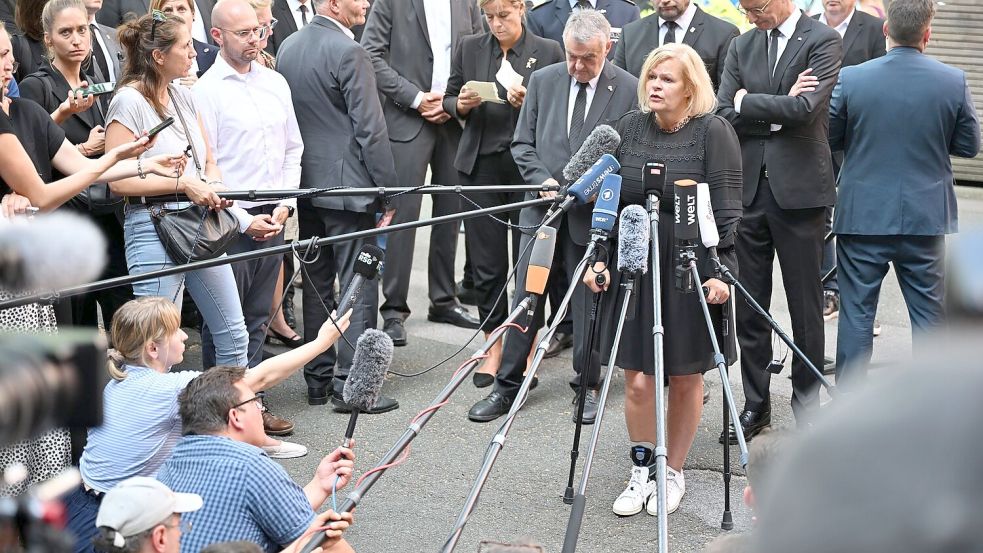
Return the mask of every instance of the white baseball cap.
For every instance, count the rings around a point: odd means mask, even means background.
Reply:
[[[95,524],[97,528],[106,527],[116,532],[113,544],[122,548],[125,544],[125,539],[142,533],[166,521],[173,513],[185,513],[199,510],[204,504],[200,495],[188,493],[175,493],[156,479],[145,477],[132,477],[122,482],[105,494],[102,500]]]

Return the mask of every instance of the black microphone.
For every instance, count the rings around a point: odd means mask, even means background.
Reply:
[[[675,269],[675,283],[677,290],[686,293],[694,291],[694,284],[688,261],[693,257],[693,250],[696,241],[699,237],[699,226],[697,218],[697,205],[696,182],[691,179],[675,181],[674,194],[674,232],[677,251],[678,264]]]
[[[374,280],[383,266],[384,254],[383,250],[372,244],[363,244],[356,257],[353,268],[353,277],[341,298],[336,313],[341,317],[358,299],[365,282]]]
[[[646,195],[654,195],[661,198],[665,189],[667,172],[665,163],[654,160],[649,160],[644,164],[642,177],[643,183],[643,188]]]
[[[359,412],[371,410],[379,398],[385,375],[391,363],[394,349],[392,340],[385,332],[375,329],[366,329],[357,341],[350,371],[343,389],[343,400],[352,409],[343,445],[350,448]]]
[[[106,240],[101,231],[87,218],[70,213],[60,212],[31,218],[0,219],[0,288],[13,292],[24,292],[32,290],[57,290],[89,283],[100,276],[107,262]]]
[[[619,220],[618,255],[617,269],[631,279],[647,272],[649,255],[650,227],[647,212],[639,205],[629,205],[622,210]],[[639,293],[633,293],[630,297],[627,312],[627,320],[633,320],[635,316],[635,305]]]

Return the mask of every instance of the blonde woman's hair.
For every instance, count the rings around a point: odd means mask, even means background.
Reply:
[[[682,77],[686,91],[690,96],[687,106],[687,116],[700,116],[713,112],[716,107],[716,100],[711,79],[702,60],[694,49],[688,45],[676,43],[669,43],[654,50],[648,55],[641,69],[637,95],[640,111],[649,112],[648,101],[648,95],[646,89],[650,71],[667,60],[674,59],[681,63],[683,71]]]
[[[179,330],[181,317],[180,312],[174,303],[164,297],[142,297],[125,303],[114,315],[112,325],[112,333],[115,349],[110,350],[107,368],[110,376],[115,380],[120,381],[126,378],[126,373],[123,369],[124,363],[143,366],[147,365],[145,354],[146,345],[150,342],[161,342]]]
[[[88,17],[84,2],[81,0],[50,0],[45,5],[41,14],[41,26],[45,37],[50,37],[54,31],[54,23],[56,18],[63,11],[67,9],[75,9],[80,11],[86,18]],[[48,40],[43,41],[49,61],[54,59],[54,54],[48,45]],[[83,64],[88,65],[89,57]]]
[[[504,4],[508,4],[514,7],[522,9],[525,8],[525,0],[500,0]],[[477,0],[477,5],[480,11],[487,5],[497,0]]]
[[[271,8],[273,4],[273,0],[248,0],[248,2],[254,10],[258,10],[267,8]]]

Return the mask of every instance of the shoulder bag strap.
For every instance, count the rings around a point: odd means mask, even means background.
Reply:
[[[172,92],[171,85],[168,85],[168,93],[175,111],[180,121],[183,128],[190,147],[198,178],[205,181],[204,176],[195,145],[188,126],[175,96]]]

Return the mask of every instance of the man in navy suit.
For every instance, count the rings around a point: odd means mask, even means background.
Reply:
[[[541,0],[534,2],[533,8],[529,11],[526,22],[528,30],[538,36],[555,40],[563,47],[563,31],[567,20],[573,11],[583,9],[595,9],[605,16],[612,28],[611,39],[616,44],[620,37],[622,28],[629,23],[640,19],[640,11],[637,5],[631,0]],[[607,56],[609,60],[613,59],[614,53],[613,47]]]
[[[895,0],[890,4],[885,29],[891,48],[885,56],[842,71],[831,100],[829,142],[834,150],[844,150],[844,161],[839,178],[837,210],[835,221],[841,302],[837,346],[837,380],[853,385],[864,378],[871,354],[873,321],[880,289],[889,264],[893,264],[916,335],[943,323],[943,271],[945,247],[944,234],[957,232],[957,210],[950,156],[973,157],[980,151],[980,126],[964,72],[924,55],[936,7],[932,0]]]

